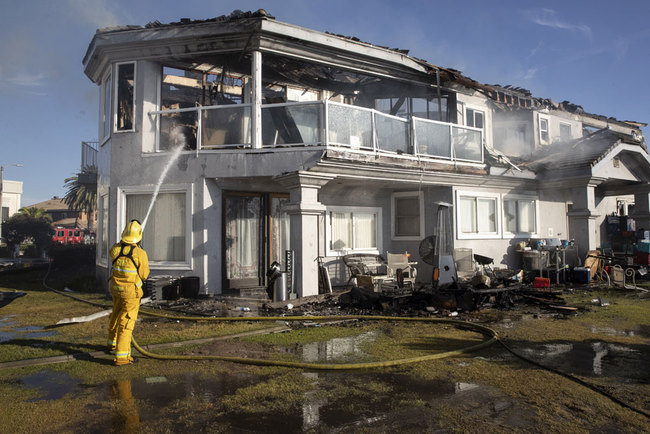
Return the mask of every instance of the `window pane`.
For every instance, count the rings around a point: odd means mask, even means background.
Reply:
[[[151,261],[185,261],[185,193],[160,193],[157,198],[147,222],[142,239],[142,245]],[[151,200],[152,194],[131,194],[126,196],[126,222],[136,218],[143,223]]]
[[[535,202],[531,200],[517,200],[518,207],[519,221],[519,233],[535,233]]]
[[[134,78],[135,64],[131,63],[118,66],[118,86],[117,103],[118,107],[117,118],[117,131],[133,130],[134,113]]]
[[[504,221],[505,231],[512,233],[517,233],[517,201],[513,200],[504,200]]]
[[[396,236],[419,236],[420,234],[419,198],[416,196],[408,197],[395,198],[395,208],[394,213],[396,221],[394,223]]]
[[[288,214],[283,209],[289,201],[289,198],[281,198],[275,197],[271,199],[272,215],[272,237],[271,242],[272,246],[271,250],[272,254],[271,262],[276,261],[286,265],[285,262],[284,252],[290,249],[290,219]]]
[[[477,232],[476,221],[476,199],[472,197],[460,197],[459,216],[460,221],[459,223],[460,231],[463,233],[473,233]]]
[[[331,250],[352,249],[352,223],[351,216],[349,213],[333,212],[331,214]]]
[[[477,198],[478,229],[479,233],[492,233],[496,232],[496,199],[481,198]]]
[[[474,121],[474,110],[470,109],[467,109],[466,112],[466,121],[467,121],[466,125],[472,127],[473,127],[475,126]]]
[[[481,129],[484,127],[483,114],[482,112],[476,111],[474,113],[474,120],[475,118],[474,126]]]
[[[376,225],[376,215],[369,213],[354,213],[354,248],[357,249],[377,248],[376,235],[377,230]]]

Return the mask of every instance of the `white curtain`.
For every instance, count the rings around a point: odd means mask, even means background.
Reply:
[[[462,233],[473,233],[477,232],[476,219],[476,211],[475,207],[476,199],[472,197],[462,197],[461,195],[460,200],[459,209],[460,229]]]
[[[478,229],[479,233],[492,233],[496,232],[496,199],[490,198],[477,198]]]
[[[377,228],[376,215],[372,213],[354,213],[354,249],[362,249],[377,248],[377,242],[376,238]]]
[[[352,242],[352,222],[350,213],[338,212],[330,212],[331,226],[331,250],[351,249],[353,247]]]
[[[160,193],[153,207],[143,234],[142,245],[151,261],[185,261],[185,236],[186,230],[185,193]],[[126,222],[135,219],[143,222],[151,200],[152,194],[133,194],[127,196],[126,205]]]
[[[259,272],[260,234],[259,227],[261,207],[261,197],[243,196],[233,196],[227,198],[226,224],[227,260],[227,279],[255,278],[259,277]]]
[[[516,203],[518,204],[519,224],[519,229],[520,233],[535,233],[535,201],[529,200],[520,200]]]

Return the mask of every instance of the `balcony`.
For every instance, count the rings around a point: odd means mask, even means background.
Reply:
[[[398,155],[456,162],[483,163],[482,130],[450,123],[434,121],[417,117],[406,119],[382,113],[376,110],[328,101],[313,101],[261,105],[262,148],[320,146],[328,148],[346,148],[354,151]],[[234,104],[229,105],[183,108],[150,112],[160,126],[157,141],[159,151],[166,151],[183,144],[187,149],[211,150],[252,148],[251,122],[252,104]]]

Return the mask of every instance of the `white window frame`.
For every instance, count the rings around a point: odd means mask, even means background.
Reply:
[[[551,140],[550,131],[550,121],[548,117],[540,115],[538,115],[538,136],[540,144],[549,144]],[[543,131],[542,126],[542,121],[546,122],[546,130],[547,139],[543,139],[542,136]]]
[[[424,238],[425,227],[424,220],[424,195],[422,191],[414,191],[410,192],[396,192],[391,195],[391,240],[418,241]],[[396,199],[406,197],[417,197],[419,205],[419,232],[417,236],[400,236],[396,234],[397,225],[396,222],[397,212]]]
[[[485,192],[466,190],[456,190],[455,195],[455,215],[454,221],[456,228],[456,238],[459,239],[501,239],[502,229],[501,193]],[[485,232],[467,233],[461,232],[460,215],[460,197],[470,197],[478,199],[482,198],[495,200],[495,218],[496,232]]]
[[[539,209],[539,201],[538,197],[532,195],[512,194],[504,194],[501,201],[502,215],[503,239],[514,238],[525,238],[536,237],[539,232],[540,228],[539,224],[540,220]],[[518,201],[520,200],[529,201],[533,201],[535,205],[534,216],[535,221],[534,224],[534,232],[530,233],[513,233],[507,230],[505,222],[505,201]]]
[[[332,206],[326,208],[326,256],[336,257],[345,255],[351,253],[363,253],[380,254],[383,250],[382,227],[382,209],[379,207],[356,207]],[[359,249],[349,248],[338,250],[331,249],[331,212],[339,212],[352,213],[353,217],[355,213],[372,213],[376,215],[376,244],[377,244],[376,248],[364,249]],[[352,237],[354,241],[354,232]]]
[[[562,128],[564,127],[568,127],[568,130],[569,134],[567,138],[566,139],[570,140],[572,137],[572,126],[570,123],[560,122],[559,125],[559,135],[561,140],[565,140],[564,139],[562,136]]]
[[[474,112],[480,112],[483,117],[483,125],[480,129],[485,133],[486,129],[487,121],[486,117],[487,109],[482,107],[473,106],[465,104],[464,107],[464,125],[479,129],[475,126],[475,116],[472,117],[472,122],[474,125],[470,126],[467,121],[468,121],[468,115],[466,111],[471,110]]]
[[[112,125],[111,129],[113,133],[119,134],[124,133],[131,133],[136,131],[137,119],[136,99],[137,91],[137,62],[134,61],[115,63],[115,74],[112,75],[119,80],[119,69],[120,65],[133,64],[134,69],[133,98],[133,127],[128,130],[117,130],[118,106],[117,102],[118,100],[118,93],[119,87],[116,82],[113,85],[112,117]]]
[[[100,100],[101,101],[100,110],[101,121],[100,128],[100,135],[101,137],[100,146],[102,146],[111,138],[113,120],[112,122],[113,105],[112,96],[113,95],[112,64],[102,81]],[[111,89],[108,89],[108,94],[111,98],[110,105],[107,112],[106,109],[106,97],[107,91],[106,87],[108,79],[110,81]],[[108,133],[105,135],[107,123],[108,125]]]
[[[192,227],[191,223],[192,209],[192,184],[170,184],[161,186],[158,194],[167,193],[184,193],[186,202],[185,205],[185,261],[150,261],[149,265],[151,270],[191,270],[193,262],[192,253]],[[126,199],[128,195],[135,194],[153,194],[155,187],[151,185],[145,186],[130,186],[118,187],[118,197],[116,239],[119,239],[122,228],[126,226]]]
[[[108,224],[109,216],[109,194],[99,195],[98,223],[97,227],[98,231],[96,240],[97,242],[97,250],[99,253],[97,256],[96,263],[103,266],[107,266],[108,259],[108,246],[110,244]],[[106,231],[106,245],[103,244],[104,230]],[[102,257],[102,253],[106,253],[106,257]]]

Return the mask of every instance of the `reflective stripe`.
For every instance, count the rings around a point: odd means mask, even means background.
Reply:
[[[119,271],[127,273],[135,273],[138,271],[136,270],[129,270],[123,269],[113,266],[113,269]]]
[[[117,341],[115,340],[113,341],[109,340],[107,341],[109,345],[114,345],[112,346],[116,345]]]
[[[121,358],[125,358],[129,356],[130,354],[130,352],[118,352],[120,353],[116,353],[116,357]]]

